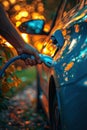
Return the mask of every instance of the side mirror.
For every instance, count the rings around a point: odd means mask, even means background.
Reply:
[[[42,34],[46,34],[43,30],[45,22],[44,20],[40,19],[34,19],[36,20],[31,20],[24,22],[19,26],[19,30],[24,33],[31,34],[36,34],[41,35]]]

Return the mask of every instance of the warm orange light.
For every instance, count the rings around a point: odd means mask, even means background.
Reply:
[[[68,71],[73,67],[74,63],[75,62],[71,62],[68,64],[67,65],[64,70],[67,71]]]
[[[43,3],[39,3],[38,6],[38,12],[42,13],[43,11],[44,13],[44,8]]]
[[[32,12],[32,19],[44,19],[45,21],[45,17],[44,16],[39,14],[39,13],[34,12],[33,14]]]
[[[28,16],[28,12],[26,11],[22,11],[18,14],[22,17],[27,17]]]
[[[66,33],[66,29],[65,29],[62,31],[63,35],[64,36],[65,36],[67,32]]]
[[[34,45],[35,49],[36,48],[40,53],[43,47],[43,44],[39,42],[37,44],[37,41]]]
[[[21,16],[19,14],[15,16],[16,21],[17,20],[20,20],[21,18]]]
[[[28,12],[26,11],[20,11],[15,17],[16,20],[19,20],[23,17],[28,17]]]
[[[22,33],[21,35],[26,43],[29,43],[29,38],[28,34]]]
[[[13,47],[9,42],[5,42],[5,43],[9,48],[13,48]]]
[[[44,54],[51,56],[53,56],[57,48],[56,45],[53,44],[51,39],[48,44],[48,42],[46,43],[45,41],[45,46],[42,52]]]
[[[9,0],[11,4],[15,4],[16,2],[16,0]]]
[[[45,32],[48,32],[50,29],[50,25],[49,24],[45,24],[44,29]]]
[[[51,50],[45,47],[42,52],[44,54],[51,56],[53,56],[55,52],[55,50],[53,50],[49,51]]]
[[[80,28],[78,24],[77,24],[73,27],[75,28],[75,32],[78,33],[80,30]]]
[[[17,12],[18,11],[21,9],[20,5],[15,5],[14,8]]]
[[[45,11],[44,10],[44,8],[42,7],[38,7],[38,11],[41,12]]]
[[[18,21],[16,23],[16,27],[19,27],[21,23],[22,22]]]
[[[85,16],[85,12],[82,13],[82,14],[74,18],[64,26],[67,27],[69,24],[74,22],[80,19]]]
[[[4,5],[5,9],[7,9],[8,11],[10,4],[7,0],[6,0],[1,3]]]
[[[45,54],[49,55],[49,51],[46,47],[44,48],[42,53]]]

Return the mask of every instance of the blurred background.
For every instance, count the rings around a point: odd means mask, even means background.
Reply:
[[[35,78],[36,80],[36,68],[34,67],[26,66],[23,62],[19,60],[13,64],[6,70],[5,74],[1,80],[0,78],[0,117],[2,117],[0,120],[0,127],[1,129],[3,125],[4,126],[9,129],[8,127],[12,125],[12,121],[16,123],[17,121],[21,121],[19,123],[19,125],[27,124],[30,124],[30,119],[32,116],[33,111],[35,107],[36,97],[35,84],[36,86]],[[55,14],[55,12],[57,8],[57,0],[0,0],[1,5],[2,4],[10,19],[17,29],[21,24],[23,22],[33,19],[44,19],[45,21],[45,23],[44,30],[48,32],[49,29],[52,22],[52,20]],[[9,59],[17,54],[16,50],[2,37],[0,35],[0,70]],[[20,34],[27,43],[31,44],[39,51],[40,51],[43,45],[42,42],[45,37],[46,36],[40,36],[31,35],[23,33],[20,32]],[[25,106],[26,106],[23,111],[19,108],[21,107]],[[18,114],[23,118],[23,120],[19,119]],[[11,115],[10,122],[8,117],[8,115]],[[9,99],[13,99],[10,102],[11,104],[9,105]],[[34,121],[36,117],[37,118],[34,113]],[[41,121],[42,119],[42,118],[38,116],[40,119]],[[16,106],[16,108],[15,109],[12,107]],[[40,42],[38,44],[38,41],[42,41]],[[6,113],[3,111],[4,109],[6,112]],[[29,108],[29,107],[31,107],[30,111]],[[27,112],[24,113],[24,111],[25,111]],[[25,109],[27,107],[27,110]],[[32,108],[31,106],[32,103]],[[27,90],[28,88],[28,92]],[[26,99],[26,103],[25,101]],[[5,125],[6,123],[6,127]]]
[[[21,23],[27,21],[27,20],[36,19],[44,19],[46,24],[45,25],[44,30],[47,31],[50,29],[50,26],[52,22],[53,17],[54,17],[57,6],[57,1],[51,0],[0,0],[0,2],[4,7],[10,19],[17,29],[21,24]],[[30,83],[35,80],[36,76],[36,71],[34,67],[33,66],[30,70],[28,66],[25,66],[24,62],[21,61],[21,65],[19,60],[15,64],[15,66],[13,65],[10,66],[6,71],[5,75],[1,81],[1,87],[3,91],[2,93],[6,93],[5,94],[9,92],[9,90],[12,90],[14,94],[16,90],[25,86],[29,83]],[[8,61],[8,59],[16,55],[17,55],[16,50],[4,39],[0,36],[0,70],[4,64]],[[20,31],[20,34],[27,43],[31,44],[39,51],[40,51],[43,45],[42,42],[45,37],[46,36],[40,36],[33,35],[33,36],[28,34],[22,33]],[[33,75],[31,76],[32,71],[33,71]],[[27,71],[23,69],[25,69],[26,67]],[[23,75],[22,73],[23,70]],[[19,86],[22,85],[21,87]]]

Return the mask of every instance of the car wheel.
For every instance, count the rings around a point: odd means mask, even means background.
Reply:
[[[51,126],[51,130],[61,130],[60,123],[60,116],[58,108],[58,105],[57,96],[55,96],[51,105],[52,105],[51,108],[51,114],[50,118]]]

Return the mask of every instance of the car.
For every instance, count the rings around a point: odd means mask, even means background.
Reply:
[[[58,8],[52,24],[49,31],[45,33],[44,28],[45,24],[44,20],[39,19],[26,21],[19,26],[19,31],[27,33],[37,35],[46,36],[42,38],[42,39],[35,43],[35,46],[41,54],[44,54],[51,57],[53,59],[51,62],[51,66],[47,66],[47,65],[43,63],[39,65],[37,65],[38,97],[38,106],[39,108],[40,103],[43,107],[50,123],[51,129],[54,130],[87,130],[87,0],[61,0],[59,1],[58,2]]]

